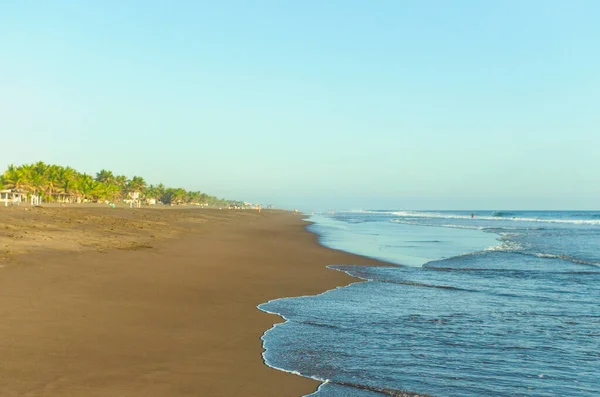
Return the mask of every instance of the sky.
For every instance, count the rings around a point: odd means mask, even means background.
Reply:
[[[0,0],[0,166],[41,161],[71,166],[82,172],[94,173],[104,168],[129,176],[142,175],[149,183],[183,187],[223,197],[304,210],[378,208],[413,209],[599,209],[600,199],[600,1],[459,1],[355,1],[349,0],[279,1],[18,1]]]

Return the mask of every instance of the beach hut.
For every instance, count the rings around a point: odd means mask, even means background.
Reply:
[[[0,203],[4,203],[5,206],[7,206],[9,201],[9,196],[13,195],[12,194],[12,190],[8,189],[6,190],[0,190]]]
[[[13,206],[15,205],[19,206],[22,201],[24,196],[22,192],[16,189],[9,189],[5,190],[0,190],[0,203],[4,203],[4,207],[9,205]]]

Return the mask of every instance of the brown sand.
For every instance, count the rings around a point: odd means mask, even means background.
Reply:
[[[258,311],[255,306],[274,298],[318,293],[355,280],[340,272],[326,269],[329,264],[379,264],[375,261],[325,248],[317,244],[315,236],[306,231],[300,216],[282,212],[184,209],[108,209],[84,208],[0,209],[0,396],[83,396],[165,396],[255,396],[298,397],[316,390],[317,382],[268,368],[262,361],[261,335],[281,318]]]

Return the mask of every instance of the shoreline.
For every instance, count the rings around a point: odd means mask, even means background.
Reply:
[[[275,298],[257,305],[257,309],[265,313],[275,315],[282,319],[283,322],[274,323],[271,328],[265,331],[261,337],[263,344],[263,351],[262,356],[264,364],[270,368],[292,375],[319,382],[317,389],[308,394],[299,397],[307,397],[315,395],[322,387],[329,383],[333,383],[345,386],[368,390],[381,394],[391,394],[406,397],[434,397],[427,394],[413,392],[402,390],[379,389],[379,388],[356,385],[344,382],[338,382],[303,374],[297,371],[280,368],[269,363],[265,356],[268,350],[264,348],[265,338],[269,332],[281,325],[293,320],[288,319],[281,313],[270,311],[260,307],[281,299],[292,299],[306,297],[314,297],[326,294],[336,289],[348,287],[355,284],[373,281],[373,280],[354,275],[347,270],[336,268],[340,266],[362,266],[358,264],[347,265],[345,264],[331,264],[324,267],[328,270],[332,270],[346,275],[356,281],[336,286],[320,293],[304,295],[292,296]],[[404,265],[387,262],[380,259],[353,253],[339,249],[328,247],[320,242],[320,237],[318,233],[309,230],[309,227],[317,222],[302,218],[301,220],[305,222],[305,231],[314,236],[316,244],[326,249],[335,251],[346,254],[353,255],[378,262],[373,264],[368,264],[365,266],[375,266],[404,267]],[[306,215],[301,213],[301,217]]]
[[[433,397],[432,395],[402,390],[396,390],[366,386],[320,378],[313,376],[306,375],[294,370],[289,370],[269,364],[265,357],[267,350],[263,348],[263,361],[266,366],[281,372],[312,380],[319,382],[317,389],[310,393],[299,397],[309,397],[315,395],[324,386],[330,383],[348,387],[371,391],[383,395],[389,395],[405,397]],[[313,297],[325,294],[339,288],[345,288],[355,284],[374,281],[373,280],[353,275],[347,270],[339,269],[335,267],[341,265],[330,265],[325,267],[329,270],[334,270],[345,274],[354,279],[359,280],[348,284],[338,286],[323,292],[312,295],[304,295],[291,297],[277,298],[264,303],[257,306],[257,309],[266,313],[276,315],[285,321],[274,324],[270,329],[266,330],[261,338],[263,341],[267,334],[278,326],[294,320],[290,320],[280,313],[267,310],[259,307],[280,299],[290,299],[306,297]],[[389,266],[402,267],[401,265],[393,264],[389,264]],[[385,263],[380,266],[387,266]],[[361,266],[359,265],[349,265],[352,266]]]
[[[277,316],[284,321],[275,323],[267,330],[263,334],[260,339],[264,342],[264,339],[268,333],[277,327],[290,321],[292,321],[280,313],[272,311],[259,307],[281,299],[292,299],[306,297],[313,297],[322,295],[339,288],[343,288],[358,283],[364,282],[368,280],[358,278],[346,272],[340,271],[354,279],[358,279],[358,281],[343,285],[337,286],[331,289],[316,294],[285,297],[276,298],[260,304],[256,308],[258,310],[268,314]],[[268,367],[282,372],[291,374],[316,381],[320,383],[317,389],[308,395],[311,395],[317,391],[323,385],[331,381],[328,379],[324,379],[302,374],[300,372],[277,367],[268,363],[265,357],[267,350],[265,349],[263,343],[263,351],[262,355],[263,363]],[[326,266],[326,269],[331,270],[338,270],[330,267],[335,265]],[[303,397],[307,396],[299,396]]]
[[[256,308],[261,304],[278,298],[317,294],[354,282],[355,277],[325,268],[335,264],[388,265],[383,262],[330,249],[320,245],[317,235],[307,230],[303,216],[281,211],[253,211],[190,209],[148,210],[69,209],[70,224],[63,219],[65,208],[25,211],[12,219],[0,208],[0,220],[11,228],[0,231],[0,249],[13,242],[25,245],[46,236],[47,248],[14,253],[11,260],[0,263],[0,287],[4,297],[0,301],[0,313],[6,320],[0,327],[0,350],[6,358],[0,365],[0,393],[4,396],[105,396],[119,394],[130,396],[301,396],[315,392],[320,382],[273,369],[263,361],[262,335],[280,321]],[[76,243],[87,236],[96,240],[97,246],[72,247],[74,241],[63,241],[65,229]],[[41,230],[30,235],[34,213]],[[57,242],[70,244],[67,250],[52,246]],[[137,246],[110,246],[132,240]]]

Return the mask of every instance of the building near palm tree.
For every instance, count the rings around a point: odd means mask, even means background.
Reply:
[[[141,206],[141,200],[142,194],[137,191],[133,191],[128,193],[128,199],[124,200],[126,203],[130,204],[130,208],[140,208]]]
[[[5,190],[0,190],[0,203],[4,203],[4,206],[15,205],[19,206],[24,200],[24,193],[17,189],[7,189]]]
[[[48,195],[51,200],[52,201],[58,203],[64,204],[73,203],[77,202],[77,196],[73,194],[67,193],[53,193]]]

